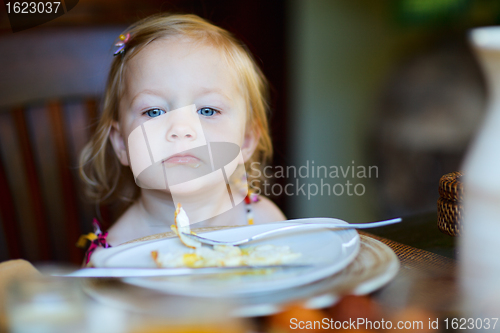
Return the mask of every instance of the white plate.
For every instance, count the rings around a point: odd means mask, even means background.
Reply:
[[[370,293],[382,287],[395,277],[399,269],[399,261],[397,256],[387,245],[367,236],[360,235],[360,250],[355,259],[345,268],[333,275],[309,284],[267,293],[245,294],[238,297],[231,296],[226,299],[221,299],[222,303],[229,302],[232,308],[231,315],[239,317],[250,317],[270,315],[281,311],[292,302],[307,308],[324,308],[335,304],[340,298],[348,293],[359,295]],[[166,299],[171,300],[175,304],[175,296],[168,294],[164,295],[153,290],[144,288],[140,288],[117,281],[111,281],[107,279],[81,279],[84,291],[94,300],[102,304],[115,308],[119,308],[134,313],[142,313],[149,314],[154,309],[164,308]],[[213,227],[204,228],[205,232],[211,230],[220,230]],[[159,235],[151,235],[155,237],[164,238]],[[212,298],[204,298],[205,302]],[[200,304],[197,300],[194,304]]]
[[[234,295],[239,295],[275,291],[295,287],[317,281],[338,272],[347,266],[355,257],[359,250],[360,243],[358,233],[354,230],[340,230],[318,229],[320,230],[302,231],[298,230],[263,240],[253,242],[240,248],[266,244],[280,246],[289,245],[292,251],[303,255],[295,263],[315,265],[306,269],[277,271],[271,274],[255,275],[214,276],[193,276],[150,278],[127,278],[122,280],[127,283],[169,293],[212,297]],[[123,245],[96,252],[92,258],[95,267],[156,267],[151,257],[151,251],[189,251],[177,238],[163,239]],[[220,240],[234,240],[246,238],[259,233],[292,224],[289,222],[267,224],[241,227],[202,233],[204,237]]]

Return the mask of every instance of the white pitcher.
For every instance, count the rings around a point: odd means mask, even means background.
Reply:
[[[481,317],[497,317],[500,313],[500,26],[473,29],[470,33],[470,38],[472,46],[482,67],[487,83],[489,96],[488,109],[484,123],[470,150],[463,166],[464,176],[464,228],[460,241],[460,279],[465,313],[476,318]]]

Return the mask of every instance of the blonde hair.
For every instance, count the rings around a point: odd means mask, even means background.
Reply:
[[[113,122],[118,120],[119,101],[123,91],[123,82],[125,65],[146,46],[156,39],[176,36],[187,37],[193,40],[208,43],[221,51],[226,60],[236,71],[240,80],[246,102],[247,116],[247,131],[251,131],[258,136],[257,146],[252,156],[245,164],[248,172],[256,170],[248,168],[254,162],[258,162],[261,168],[268,162],[272,155],[272,146],[268,126],[267,114],[269,110],[268,105],[268,86],[267,81],[246,47],[227,31],[214,25],[195,15],[183,15],[159,14],[144,19],[130,26],[124,33],[130,33],[130,38],[126,44],[124,53],[115,57],[112,62],[105,91],[102,115],[97,125],[96,131],[89,142],[84,148],[80,156],[80,175],[86,186],[86,194],[93,202],[98,203],[106,202],[118,199],[123,203],[129,204],[139,197],[139,188],[135,183],[131,170],[120,163],[112,147],[109,137],[111,127]]]

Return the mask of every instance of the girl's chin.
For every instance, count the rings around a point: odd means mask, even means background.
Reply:
[[[194,168],[184,165],[179,165],[169,168],[149,168],[136,179],[136,183],[140,188],[155,190],[164,191],[173,195],[186,196],[190,195],[195,196],[203,195],[212,196],[219,192],[223,191],[227,193],[226,181],[221,170],[212,171],[210,166],[203,163],[198,168]]]
[[[198,184],[198,185],[176,186],[173,188],[169,188],[169,192],[172,196],[177,197],[181,196],[183,197],[187,197],[191,196],[196,197],[203,195],[211,196],[213,191],[213,186],[209,185],[203,186],[202,184]]]

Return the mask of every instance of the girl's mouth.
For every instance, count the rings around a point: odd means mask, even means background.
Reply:
[[[162,162],[168,166],[182,165],[189,166],[196,168],[200,165],[201,162],[200,159],[192,155],[187,154],[185,155],[181,154],[177,154],[171,156]]]

